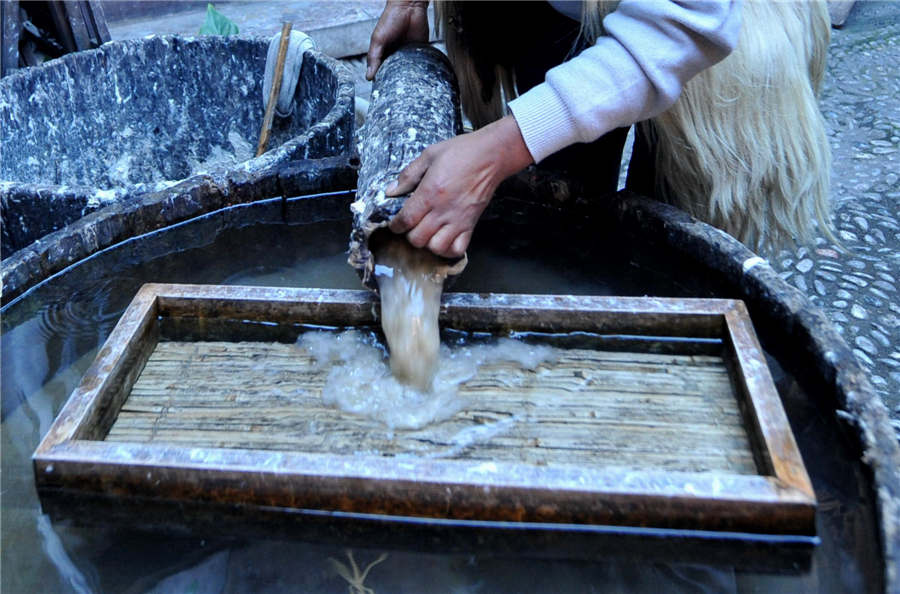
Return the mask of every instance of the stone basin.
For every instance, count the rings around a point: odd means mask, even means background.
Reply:
[[[0,81],[0,140],[4,148],[0,157],[0,209],[4,222],[0,247],[4,260],[16,254],[21,262],[38,257],[46,264],[48,257],[47,244],[34,246],[28,254],[20,251],[46,235],[105,206],[135,201],[152,194],[159,201],[178,194],[202,200],[218,194],[222,203],[242,202],[278,192],[278,171],[290,162],[346,155],[353,128],[353,83],[338,61],[317,52],[306,52],[291,117],[276,118],[266,153],[254,159],[263,113],[262,80],[268,43],[266,39],[213,36],[190,38],[168,36],[111,42],[96,50],[77,53],[14,74]],[[84,245],[74,249],[70,262],[90,254],[94,249]],[[5,279],[4,297],[17,292],[17,282]],[[109,244],[101,238],[96,248]]]

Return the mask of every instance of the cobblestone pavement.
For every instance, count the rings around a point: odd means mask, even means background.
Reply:
[[[843,29],[833,31],[826,79],[821,101],[833,153],[832,194],[837,234],[846,252],[819,236],[815,248],[781,253],[770,260],[782,277],[809,296],[835,324],[864,367],[870,372],[870,379],[888,407],[896,433],[900,439],[900,289],[897,276],[900,269],[900,119],[900,3],[890,2],[857,2]]]

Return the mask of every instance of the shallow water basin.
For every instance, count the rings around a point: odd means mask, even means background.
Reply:
[[[335,334],[335,327],[372,328],[378,321],[377,299],[366,291],[199,285],[147,284],[138,292],[33,457],[41,499],[78,495],[233,505],[452,520],[630,526],[792,535],[801,540],[815,534],[815,497],[743,302],[725,299],[564,296],[452,293],[444,296],[440,313],[447,341],[445,367],[462,374],[455,390],[426,394],[401,388],[397,409],[421,411],[440,404],[424,421],[333,397],[335,379],[353,376],[353,364],[369,360],[346,339],[334,349],[354,352],[341,359],[310,346],[313,334]],[[364,379],[351,392],[383,401],[379,378]],[[515,337],[500,349],[491,337],[498,334]],[[380,354],[376,345],[371,367],[378,369]]]

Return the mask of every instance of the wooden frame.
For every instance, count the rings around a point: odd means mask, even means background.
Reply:
[[[512,295],[446,294],[441,307],[442,324],[461,329],[542,331],[722,338],[731,357],[759,475],[561,467],[430,458],[388,458],[372,455],[338,455],[221,448],[198,448],[102,441],[158,340],[158,320],[170,316],[331,325],[367,325],[377,321],[377,298],[368,291],[148,284],[139,291],[33,455],[34,471],[40,495],[81,492],[159,500],[196,502],[462,520],[593,525],[614,525],[808,536],[815,534],[815,496],[743,302],[734,300]]]

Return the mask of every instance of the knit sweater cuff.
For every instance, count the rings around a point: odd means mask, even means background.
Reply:
[[[573,139],[578,138],[578,132],[575,121],[554,89],[546,83],[541,83],[507,104],[517,122],[526,145],[536,163],[571,144]]]

